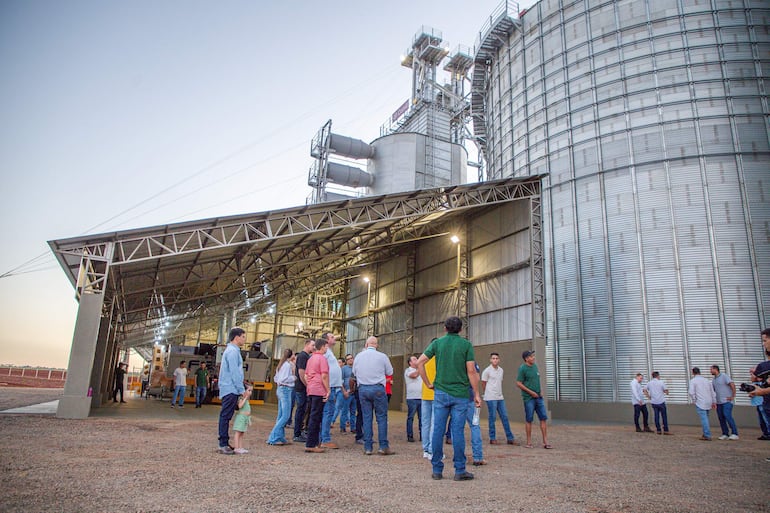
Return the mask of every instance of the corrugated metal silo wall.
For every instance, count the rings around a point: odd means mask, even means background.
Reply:
[[[630,401],[629,381],[636,372],[660,371],[671,390],[670,403],[685,403],[690,366],[720,365],[739,382],[748,379],[748,369],[763,359],[759,331],[770,324],[770,163],[768,79],[770,75],[770,7],[766,1],[627,0],[597,1],[542,0],[522,17],[522,31],[514,33],[492,63],[487,92],[488,165],[491,178],[551,173],[544,183],[544,221],[548,276],[547,307],[549,397],[563,401]],[[746,394],[738,394],[738,404],[748,404]]]

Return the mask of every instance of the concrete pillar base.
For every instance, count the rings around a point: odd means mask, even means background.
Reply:
[[[64,395],[59,401],[56,416],[57,418],[78,419],[83,419],[88,418],[91,407],[92,398],[87,396],[85,397]]]

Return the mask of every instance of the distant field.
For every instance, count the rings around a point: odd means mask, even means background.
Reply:
[[[0,387],[20,387],[43,388],[63,388],[66,378],[66,371],[55,369],[27,368],[15,367],[0,367]]]

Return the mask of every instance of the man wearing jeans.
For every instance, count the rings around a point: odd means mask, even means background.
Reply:
[[[701,376],[699,367],[692,367],[692,378],[690,382],[688,391],[691,401],[695,404],[697,412],[700,418],[702,427],[702,435],[699,440],[707,441],[711,441],[711,435],[708,416],[709,410],[716,408],[716,398],[714,389],[709,381]]]
[[[648,396],[654,412],[654,420],[656,427],[656,433],[659,435],[663,434],[667,435],[671,435],[668,425],[667,418],[666,397],[669,393],[665,381],[661,380],[659,372],[655,371],[652,374],[652,378],[648,383],[645,392]],[[661,418],[662,416],[663,430],[661,432]]]
[[[428,388],[434,388],[433,414],[434,426],[432,437],[432,478],[438,480],[443,478],[443,438],[448,419],[451,414],[451,436],[454,454],[453,459],[455,471],[454,480],[459,481],[470,480],[474,478],[473,474],[466,471],[464,427],[467,415],[469,387],[472,387],[475,407],[481,407],[481,400],[478,389],[479,376],[476,370],[475,358],[472,343],[459,335],[463,322],[457,317],[448,317],[445,323],[446,335],[432,342],[418,359],[418,366],[421,378]],[[425,363],[434,356],[436,360],[436,380],[430,383],[425,368]]]
[[[327,342],[328,348],[325,354],[329,368],[329,381],[330,391],[329,396],[324,406],[320,436],[321,443],[320,447],[327,449],[338,449],[338,445],[332,442],[331,433],[331,427],[338,399],[342,394],[341,390],[342,384],[342,371],[338,361],[334,353],[334,347],[336,343],[336,336],[327,332],[320,337]]]
[[[499,366],[500,358],[497,352],[490,353],[490,366],[484,369],[481,375],[481,382],[483,394],[483,398],[487,405],[488,411],[488,420],[489,438],[490,444],[497,444],[495,424],[496,420],[496,415],[498,413],[509,445],[521,445],[514,440],[514,436],[511,430],[502,389],[502,385],[504,373],[503,368]]]
[[[539,370],[535,363],[535,352],[531,350],[527,350],[522,353],[522,358],[525,362],[520,366],[516,380],[517,387],[522,391],[522,396],[524,404],[525,416],[526,448],[532,448],[531,438],[532,424],[535,412],[537,413],[540,423],[543,447],[545,449],[553,449],[547,440],[547,415],[544,400],[541,394],[541,387]]]
[[[188,370],[185,365],[186,363],[183,359],[173,373],[175,387],[171,402],[171,407],[174,408],[178,397],[178,407],[183,409],[186,392],[186,382]]]
[[[235,410],[239,397],[245,392],[244,383],[243,362],[241,351],[246,339],[245,331],[237,326],[229,331],[229,343],[222,355],[218,380],[219,388],[219,397],[221,401],[221,407],[219,419],[219,453],[229,455],[234,454],[234,450],[229,444],[229,424]]]
[[[735,399],[736,389],[735,385],[730,376],[725,373],[721,373],[718,365],[711,365],[711,373],[714,377],[712,383],[715,392],[717,413],[722,433],[718,440],[738,440],[739,438],[737,427],[732,414],[733,406],[733,400]]]
[[[201,408],[206,396],[207,391],[209,384],[209,374],[206,362],[201,362],[195,373],[196,388],[195,389],[195,408]]]
[[[413,422],[415,414],[417,414],[418,420],[418,429],[421,433],[421,406],[422,384],[417,367],[417,357],[411,354],[408,359],[408,366],[405,370],[404,374],[404,378],[406,390],[406,398],[408,411],[406,425],[407,442],[414,442]]]
[[[377,351],[378,341],[376,337],[370,336],[366,341],[364,350],[355,357],[352,369],[356,379],[363,420],[362,428],[363,432],[364,455],[371,455],[373,451],[373,412],[377,422],[379,448],[378,455],[390,455],[395,453],[390,448],[387,436],[388,430],[388,404],[385,389],[385,376],[393,374],[393,367],[387,355]]]

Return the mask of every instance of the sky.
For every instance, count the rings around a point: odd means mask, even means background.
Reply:
[[[369,142],[379,136],[379,128],[411,94],[411,70],[400,65],[400,58],[423,25],[440,31],[451,50],[460,44],[472,47],[483,24],[503,3],[499,0],[340,1],[138,0],[4,0],[0,5],[0,222],[0,364],[67,367],[77,309],[74,290],[48,248],[48,240],[191,220],[293,207],[304,204],[311,191],[307,184],[310,140],[329,118],[334,132]],[[519,1],[519,8],[529,7],[535,0]]]

